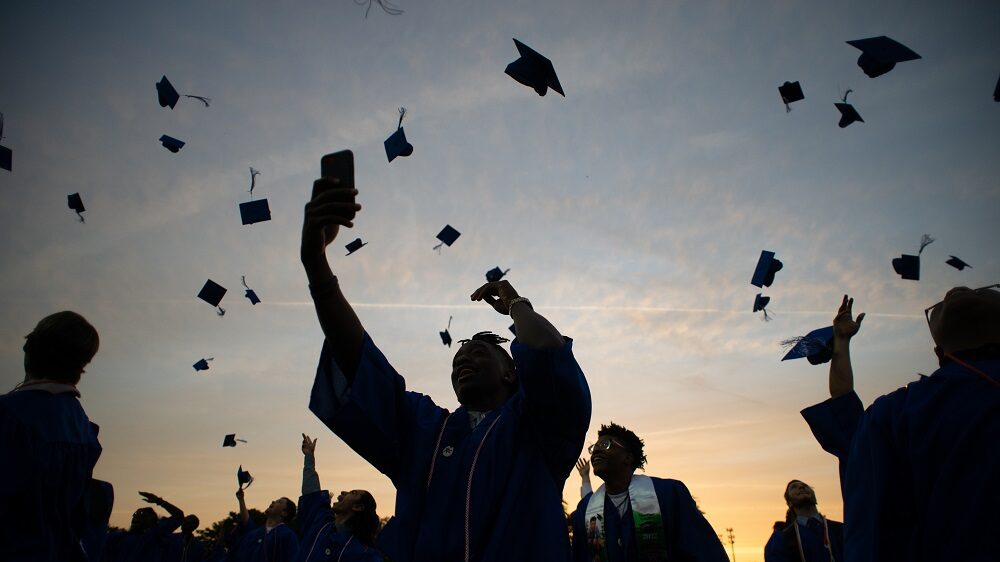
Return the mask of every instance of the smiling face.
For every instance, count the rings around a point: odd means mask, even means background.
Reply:
[[[814,490],[808,485],[798,480],[793,480],[786,486],[785,499],[789,507],[798,508],[810,507],[815,506],[817,502]]]
[[[452,384],[459,402],[468,409],[478,411],[486,411],[494,409],[503,404],[516,387],[516,377],[509,358],[493,345],[482,341],[471,340],[462,345],[453,358],[451,377]]]
[[[274,516],[286,521],[290,511],[287,498],[278,498],[280,499],[273,500],[264,512],[265,516],[270,517]]]
[[[595,475],[605,480],[616,475],[632,474],[636,467],[633,455],[616,439],[609,436],[600,436],[591,453],[591,462]]]
[[[331,506],[332,510],[340,523],[346,522],[356,512],[364,510],[364,496],[365,492],[362,490],[353,490],[349,491],[341,491]]]

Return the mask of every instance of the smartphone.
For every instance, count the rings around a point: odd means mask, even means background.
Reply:
[[[339,179],[338,188],[342,188],[355,189],[354,174],[354,163],[353,152],[350,150],[345,150],[325,155],[321,159],[321,177],[331,177]],[[341,198],[345,201],[355,202],[355,196],[352,194]],[[313,197],[317,196],[317,189],[321,188],[314,184],[313,191]],[[349,216],[353,219],[355,213],[351,212]]]

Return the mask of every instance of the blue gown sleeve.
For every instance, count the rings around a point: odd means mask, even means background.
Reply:
[[[554,478],[561,483],[571,474],[582,448],[590,422],[592,404],[590,391],[585,377],[572,352],[572,339],[566,338],[562,348],[554,351],[534,350],[515,339],[511,346],[516,372],[523,390],[525,399],[525,421],[532,430],[532,435],[538,440],[547,465]]]
[[[786,554],[786,547],[784,543],[784,534],[780,531],[774,531],[765,546],[764,553],[764,558],[765,562],[788,562]]]
[[[322,490],[304,495],[300,497],[298,505],[298,512],[300,535],[304,538],[309,537],[327,523],[333,521],[334,516],[330,507],[330,494],[327,490]]]
[[[837,398],[832,398],[802,410],[801,414],[809,426],[814,436],[823,449],[838,458],[841,483],[843,488],[844,474],[851,445],[860,419],[864,410],[861,400],[854,391]]]
[[[344,399],[339,398],[346,393],[338,393],[338,386],[345,378],[334,358],[329,343],[324,343],[310,399],[310,410],[349,446],[382,473],[388,476],[398,488],[413,468],[406,455],[418,422],[439,424],[446,412],[425,395],[406,391],[405,381],[388,362],[366,332],[357,371]]]
[[[711,525],[700,512],[695,501],[684,484],[679,481],[672,481],[676,483],[672,497],[672,505],[665,505],[663,499],[660,499],[662,513],[668,525],[672,526],[674,532],[669,535],[675,543],[676,560],[704,562],[730,562],[725,549]]]
[[[587,540],[587,532],[585,519],[586,509],[591,494],[587,494],[579,503],[572,519],[573,523],[572,562],[587,562],[589,551]]]
[[[298,536],[286,524],[279,527],[271,532],[274,533],[280,533],[274,539],[279,541],[278,546],[280,553],[275,562],[279,562],[290,561],[294,559],[298,552],[299,547]]]

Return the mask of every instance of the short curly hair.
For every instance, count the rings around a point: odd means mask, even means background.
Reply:
[[[510,354],[503,348],[501,344],[511,341],[490,331],[483,331],[475,334],[470,338],[459,340],[459,344],[464,344],[473,341],[483,342],[491,345],[503,358],[505,363],[511,370],[515,369],[514,361]]]
[[[606,425],[602,424],[598,434],[598,438],[605,436],[613,437],[620,441],[627,451],[632,454],[634,461],[634,469],[643,469],[647,461],[644,451],[644,442],[635,433],[628,429],[612,422]]]

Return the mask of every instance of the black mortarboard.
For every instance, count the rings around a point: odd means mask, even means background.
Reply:
[[[75,193],[67,196],[68,202],[68,208],[75,211],[80,219],[81,222],[84,222],[84,219],[81,213],[82,213],[86,210],[82,202],[82,199],[79,193]]]
[[[762,293],[757,293],[754,303],[753,308],[753,312],[764,311],[764,320],[769,322],[770,318],[768,312],[766,308],[770,301],[770,297],[766,296],[762,296]]]
[[[397,157],[409,157],[413,152],[413,146],[406,139],[401,123],[406,112],[405,108],[399,108],[400,115],[397,130],[384,141],[384,146],[389,163]]]
[[[520,83],[534,89],[540,96],[544,96],[550,88],[565,97],[551,61],[537,52],[522,43],[515,38],[514,42],[519,53],[520,57],[506,67],[504,72]]]
[[[833,326],[812,330],[807,335],[783,341],[782,345],[790,348],[781,361],[806,357],[811,365],[816,365],[828,362],[832,358],[833,346]]]
[[[240,489],[244,489],[249,487],[253,483],[254,479],[248,471],[244,471],[240,464],[237,474],[238,482]]]
[[[0,146],[0,168],[4,169],[8,171],[12,171],[12,151],[6,147]],[[0,141],[3,137],[3,127],[4,123],[3,114],[0,112]]]
[[[778,88],[781,98],[786,107],[786,112],[791,110],[788,104],[805,99],[799,82],[790,82],[786,81],[783,85]]]
[[[516,336],[516,328],[515,324],[512,323],[508,328],[510,332]]]
[[[245,297],[249,299],[252,305],[255,305],[261,302],[254,290],[250,289],[246,283],[245,276],[241,276],[241,281],[246,290],[245,291]]]
[[[838,124],[839,128],[844,128],[855,122],[864,122],[860,115],[851,104],[844,103],[835,103],[836,108],[841,112],[841,118]]]
[[[442,244],[446,245],[450,247],[457,239],[461,235],[458,231],[449,225],[446,225],[437,236],[437,239],[443,243],[435,246],[433,249],[439,250]]]
[[[995,102],[1000,102],[1000,79],[999,77],[994,91],[993,96]]]
[[[489,282],[495,282],[500,281],[507,272],[509,272],[509,268],[506,270],[502,270],[498,267],[495,267],[487,272],[486,273],[486,280]]]
[[[445,331],[439,332],[441,339],[443,344],[449,347],[451,346],[452,340],[449,330],[450,330],[450,325],[453,317],[449,317],[448,326]]]
[[[224,436],[224,440],[222,446],[225,447],[236,447],[236,434],[229,434]]]
[[[896,273],[906,280],[919,280],[920,272],[920,256],[903,254],[898,258],[892,259],[892,265]]]
[[[169,81],[165,75],[164,75],[156,85],[158,96],[159,105],[162,107],[169,107],[173,110],[179,99],[180,95]]]
[[[185,144],[185,142],[174,138],[167,135],[162,135],[159,140],[163,146],[173,153],[177,153]]]
[[[206,302],[218,308],[220,316],[225,314],[224,309],[219,305],[227,290],[210,279],[209,278],[197,296]]]
[[[751,282],[752,285],[759,287],[769,286],[773,283],[775,274],[782,269],[783,265],[781,261],[774,258],[775,253],[770,251],[762,251],[753,275]]]
[[[362,242],[361,238],[357,238],[345,246],[345,249],[349,252],[345,255],[349,255],[348,256],[357,251],[362,247],[368,243],[366,242]]]
[[[949,265],[961,271],[966,267],[971,268],[973,267],[961,259],[953,255],[945,262]]]
[[[243,225],[248,225],[271,220],[271,216],[267,198],[251,201],[239,204],[239,208]]]
[[[204,358],[197,361],[194,365],[193,363],[193,368],[197,371],[209,370],[209,366],[208,362],[214,358],[210,358],[206,359]]]
[[[886,73],[893,69],[896,63],[919,59],[920,55],[896,41],[885,36],[880,36],[864,39],[848,41],[846,42],[862,51],[857,63],[868,77],[874,78]]]

